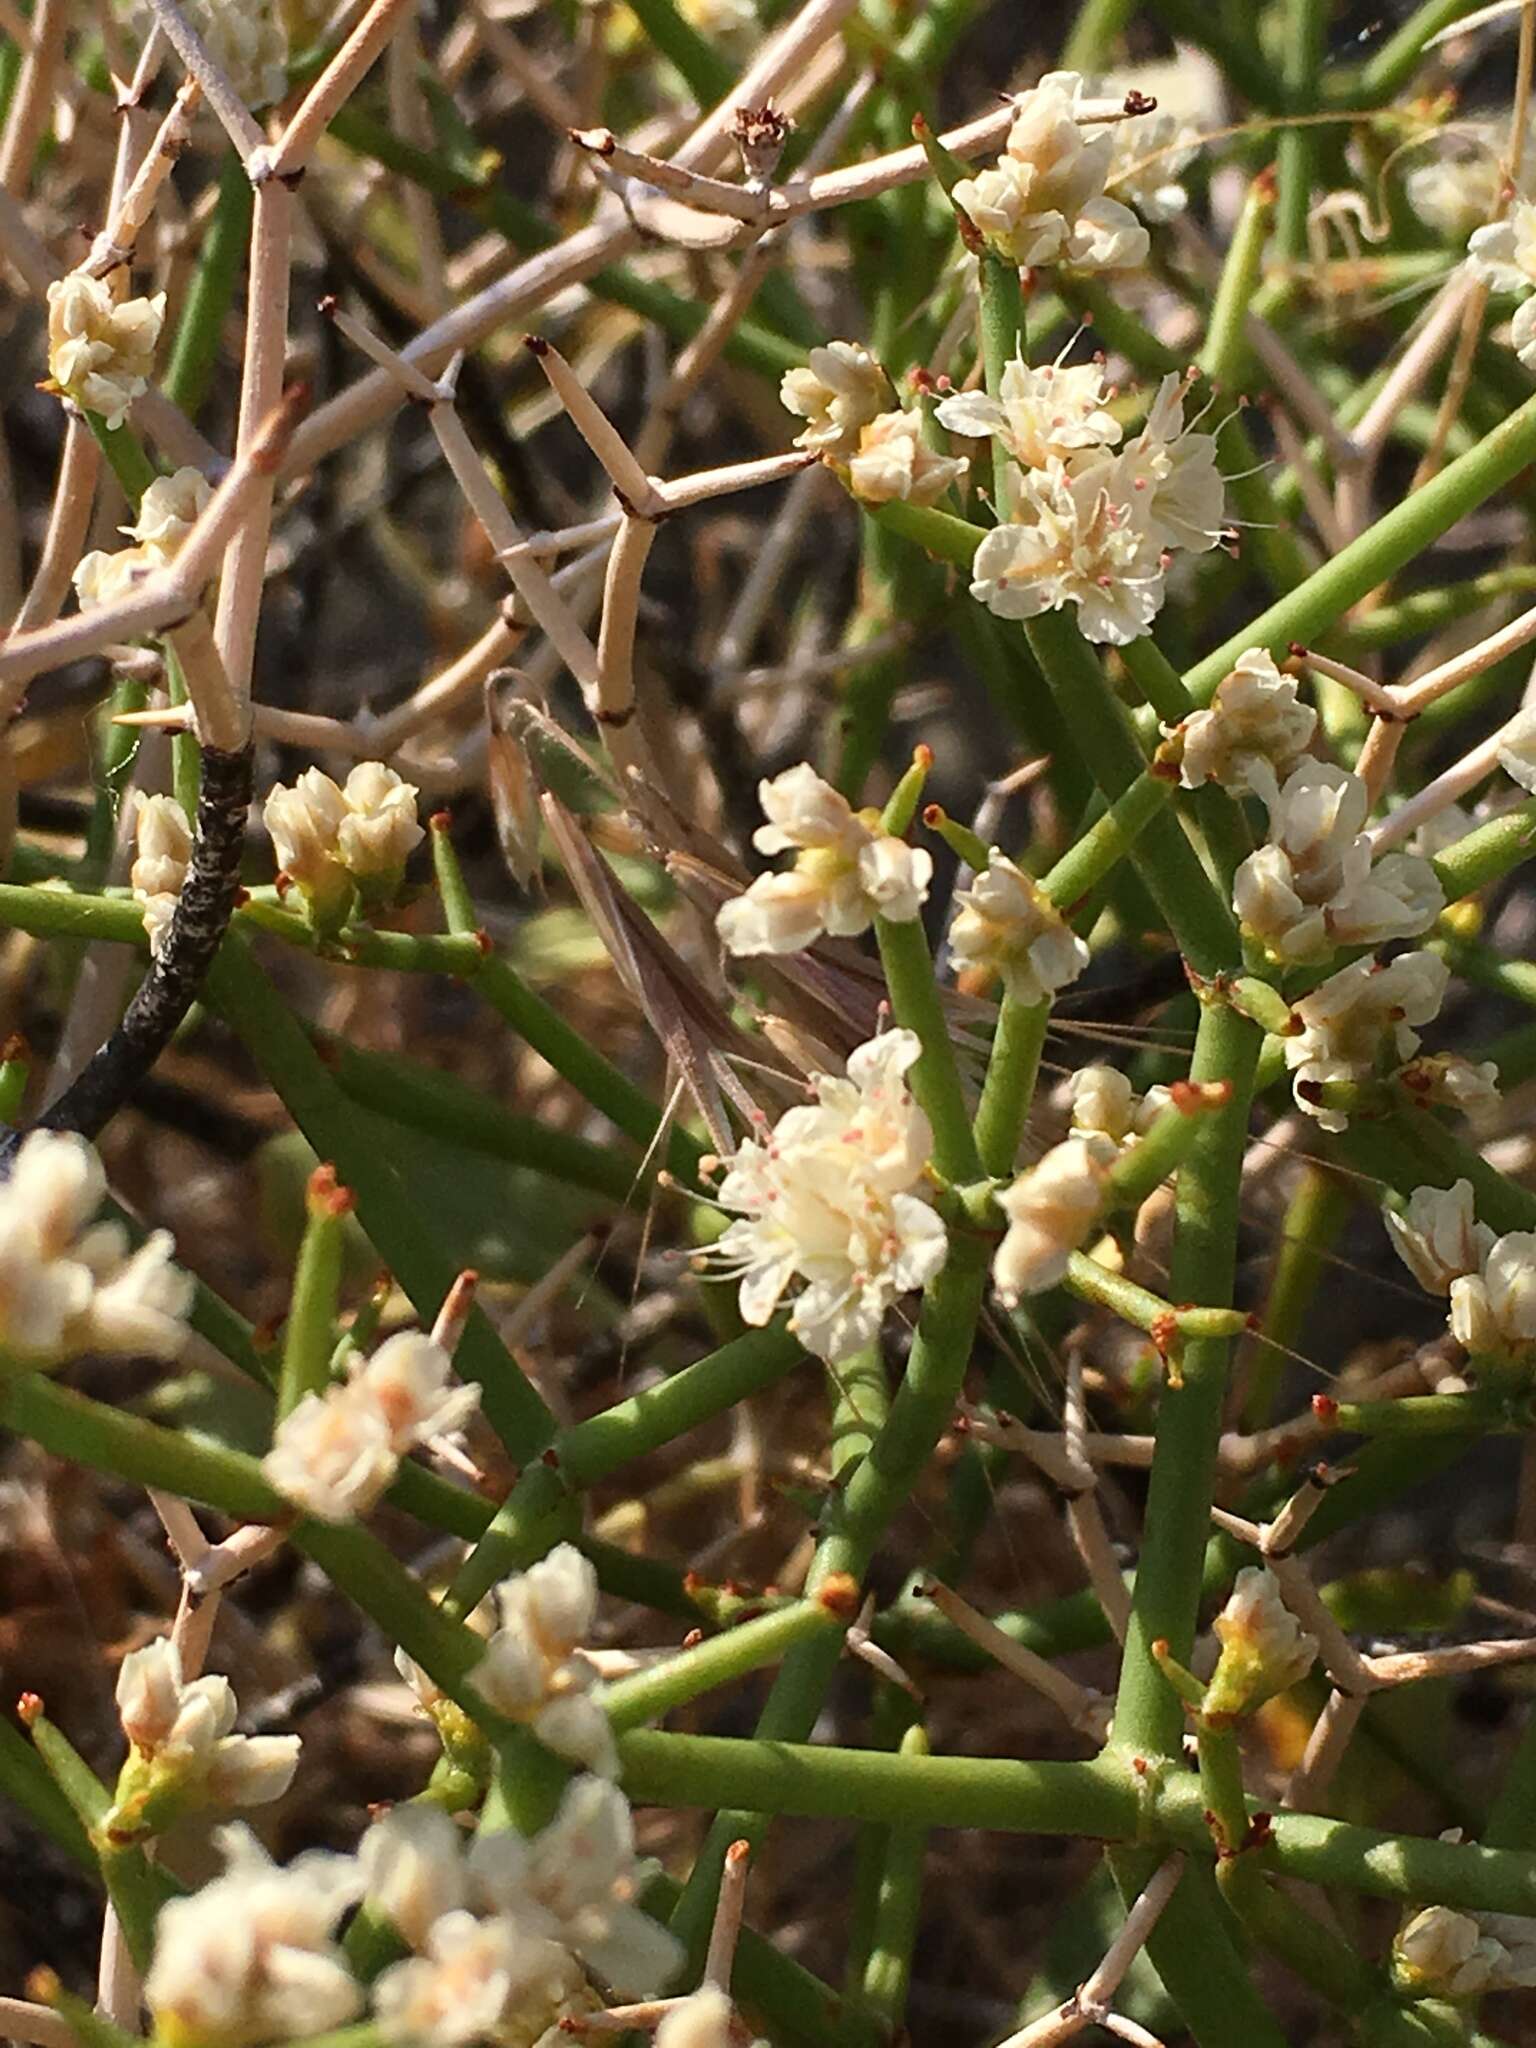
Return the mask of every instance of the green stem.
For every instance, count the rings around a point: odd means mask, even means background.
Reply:
[[[1013,1172],[1032,1101],[1050,1016],[1050,1002],[1028,1005],[1005,995],[1000,1005],[991,1050],[974,1125],[974,1145],[982,1174],[1000,1178]]]
[[[916,1826],[893,1826],[885,1832],[868,1951],[862,1974],[862,2007],[888,2028],[893,2039],[898,2035],[905,2016],[921,1910],[923,1869],[928,1831]],[[899,1756],[927,1756],[930,1747],[923,1726],[913,1725],[901,1740]]]
[[[1536,842],[1536,798],[1532,798],[1475,829],[1433,857],[1432,863],[1450,904],[1502,878],[1530,857]]]
[[[1143,1543],[1127,1635],[1115,1719],[1116,1742],[1144,1754],[1177,1755],[1182,1733],[1182,1709],[1151,1654],[1153,1642],[1165,1640],[1174,1657],[1187,1664],[1193,1641],[1227,1374],[1229,1340],[1209,1338],[1187,1344],[1179,1386],[1166,1386],[1161,1397]],[[1189,1073],[1192,1081],[1227,1081],[1232,1092],[1225,1107],[1199,1122],[1195,1142],[1180,1171],[1169,1291],[1172,1298],[1221,1307],[1230,1303],[1235,1264],[1239,1186],[1251,1088],[1261,1033],[1224,1003],[1203,1010]]]
[[[334,1172],[323,1165],[311,1176],[306,1197],[306,1223],[293,1282],[278,1391],[277,1414],[281,1421],[308,1395],[321,1393],[329,1382],[341,1283],[346,1219],[351,1207],[350,1195],[336,1184]]]
[[[1148,768],[1138,775],[1099,818],[1081,835],[1041,880],[1044,892],[1063,914],[1070,914],[1131,850],[1139,836],[1164,811],[1177,785],[1173,778]]]
[[[823,1632],[839,1630],[847,1621],[824,1602],[806,1599],[745,1622],[647,1670],[608,1685],[600,1697],[616,1734],[660,1718],[672,1708],[779,1659],[795,1644]]]
[[[227,151],[220,164],[214,213],[202,237],[162,379],[165,396],[194,418],[204,403],[219,354],[223,324],[231,306],[250,231],[254,192],[243,165],[234,151]]]
[[[978,1172],[977,1154],[947,1018],[937,986],[931,956],[920,920],[900,924],[877,918],[876,932],[893,1013],[897,1024],[916,1033],[923,1049],[909,1076],[911,1091],[933,1126],[933,1161],[940,1174],[954,1182],[973,1180]]]

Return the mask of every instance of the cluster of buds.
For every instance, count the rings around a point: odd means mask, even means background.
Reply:
[[[233,1732],[239,1706],[227,1678],[211,1675],[184,1681],[180,1653],[171,1638],[161,1638],[123,1658],[117,1681],[116,1704],[131,1751],[120,1773],[104,1831],[114,1842],[157,1832],[183,1812],[202,1807],[245,1807],[268,1803],[282,1796],[292,1781],[301,1747],[298,1736],[247,1736]]]
[[[808,423],[796,437],[796,445],[816,452],[840,471],[854,496],[869,504],[899,501],[930,506],[966,474],[966,459],[946,457],[927,444],[921,412],[886,408],[892,387],[878,361],[859,344],[836,341],[811,350],[806,367],[784,373],[780,397],[787,410]]]
[[[308,917],[319,930],[333,934],[360,908],[367,913],[392,903],[402,887],[407,859],[425,835],[417,817],[417,790],[380,762],[361,762],[351,770],[343,787],[316,767],[303,772],[294,786],[276,785],[265,801],[263,818],[272,839],[281,877],[300,892]]]
[[[958,911],[949,930],[950,949],[965,986],[983,987],[1000,980],[1006,997],[1026,1005],[1040,1004],[1077,979],[1089,962],[1089,948],[1069,927],[1034,878],[994,847],[987,864],[968,889],[957,892]]]
[[[112,601],[126,594],[137,579],[169,565],[175,558],[212,493],[207,479],[197,467],[184,466],[169,476],[156,478],[143,492],[135,522],[120,529],[134,544],[114,551],[93,550],[82,557],[72,576],[81,608]]]
[[[808,1350],[834,1364],[874,1341],[888,1309],[906,1292],[925,1286],[941,1268],[948,1248],[945,1226],[920,1189],[928,1172],[932,1131],[903,1078],[920,1055],[920,1042],[910,1030],[892,1030],[857,1048],[848,1059],[846,1077],[814,1076],[815,1103],[790,1109],[761,1138],[747,1139],[727,1161],[717,1196],[719,1206],[737,1217],[698,1264],[739,1282],[739,1312],[751,1326],[766,1325],[789,1289],[799,1281],[788,1324]]]
[[[1102,1064],[1091,1064],[1074,1072],[1071,1081],[1071,1137],[1107,1139],[1120,1154],[1132,1148],[1173,1100],[1169,1090],[1158,1084],[1139,1096],[1127,1076],[1118,1069]]]
[[[126,1228],[115,1220],[93,1221],[106,1195],[105,1175],[93,1147],[75,1134],[40,1130],[29,1134],[18,1150],[9,1179],[0,1188],[0,1352],[16,1367],[48,1367],[91,1352],[173,1359],[183,1346],[193,1290],[192,1279],[169,1263],[174,1243],[168,1232],[153,1232],[136,1251],[130,1251]]]
[[[135,900],[139,905],[153,956],[162,951],[193,854],[193,831],[182,806],[174,797],[157,793],[141,799],[136,820],[136,855],[129,878]]]
[[[1182,787],[1192,790],[1214,782],[1234,796],[1252,793],[1268,796],[1298,768],[1314,737],[1317,721],[1316,710],[1300,701],[1295,679],[1279,670],[1266,648],[1248,648],[1218,685],[1209,705],[1185,718],[1176,728],[1164,727],[1165,743],[1159,751],[1159,762],[1177,766]]]
[[[717,914],[717,930],[732,955],[787,954],[802,950],[824,935],[851,937],[867,931],[877,917],[898,923],[915,920],[925,900],[933,867],[930,855],[882,829],[877,810],[854,811],[844,797],[804,762],[759,785],[759,797],[768,823],[754,832],[754,846],[767,855],[794,850],[795,865],[785,872],[765,874]]]
[[[118,300],[106,283],[77,270],[51,283],[47,290],[50,387],[82,408],[100,416],[109,430],[121,427],[130,408],[148,388],[165,312],[166,294]]]
[[[1361,777],[1311,758],[1302,761],[1278,789],[1266,777],[1258,783],[1269,810],[1269,841],[1241,864],[1234,879],[1233,901],[1246,935],[1257,941],[1271,960],[1284,965],[1325,960],[1343,945],[1372,945],[1424,933],[1444,908],[1444,892],[1428,859],[1395,851],[1373,862],[1371,843],[1363,832],[1370,796]]]
[[[594,1567],[572,1544],[562,1543],[526,1571],[499,1584],[492,1597],[495,1625],[471,1677],[477,1692],[495,1711],[529,1728],[548,1749],[604,1777],[617,1776],[617,1758],[608,1719],[595,1695],[598,1671],[580,1646],[592,1636],[599,1591]],[[396,1663],[421,1704],[431,1712],[441,1697],[435,1685],[404,1652],[396,1652]]]
[[[300,1511],[328,1523],[343,1523],[369,1511],[392,1482],[401,1458],[413,1447],[447,1437],[462,1426],[479,1405],[479,1386],[449,1386],[453,1360],[443,1348],[419,1332],[402,1332],[388,1339],[370,1357],[352,1356],[348,1377],[318,1393],[307,1393],[278,1424],[262,1468],[270,1484]]]
[[[1145,263],[1150,249],[1146,230],[1126,206],[1106,196],[1115,143],[1109,122],[1086,125],[1082,120],[1085,86],[1080,74],[1064,71],[1047,74],[1035,88],[1019,96],[1004,150],[994,165],[955,183],[952,202],[992,252],[1012,264],[1033,267],[1063,263],[1093,271],[1133,268]]]

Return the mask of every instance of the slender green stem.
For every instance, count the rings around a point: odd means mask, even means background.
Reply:
[[[976,1148],[946,1016],[936,982],[931,954],[920,922],[895,923],[878,918],[875,929],[896,1024],[915,1032],[923,1049],[909,1076],[912,1092],[929,1119],[934,1135],[933,1160],[938,1171],[952,1181],[974,1180],[978,1171]]]
[[[1155,1642],[1165,1640],[1175,1658],[1187,1663],[1192,1646],[1226,1381],[1229,1340],[1209,1337],[1187,1344],[1179,1386],[1166,1386],[1161,1398],[1143,1544],[1126,1641],[1115,1719],[1116,1742],[1146,1754],[1178,1754],[1183,1711],[1150,1653]],[[1225,1080],[1232,1092],[1225,1107],[1200,1121],[1194,1144],[1180,1170],[1169,1290],[1172,1298],[1221,1307],[1230,1303],[1236,1252],[1239,1180],[1260,1031],[1224,1003],[1203,1010],[1189,1074],[1192,1081]]]
[[[1529,858],[1536,847],[1536,798],[1532,798],[1471,831],[1435,856],[1432,863],[1450,904],[1500,879]]]
[[[254,192],[239,156],[229,149],[220,163],[215,210],[201,239],[162,379],[164,395],[194,418],[204,403],[219,353],[222,332],[249,239]]]
[[[1050,1016],[1050,1002],[1026,1005],[1005,994],[999,1008],[992,1046],[974,1126],[975,1148],[982,1173],[1000,1178],[1013,1172],[1032,1101]]]
[[[922,1880],[928,1832],[919,1826],[895,1826],[885,1830],[869,1947],[862,1974],[862,2006],[897,2035],[905,2017],[922,1902]],[[930,1750],[924,1727],[914,1724],[902,1738],[900,1756],[926,1756]]]
[[[289,1414],[307,1395],[320,1393],[329,1381],[341,1282],[346,1219],[351,1207],[351,1198],[324,1166],[311,1177],[306,1198],[306,1222],[291,1295],[278,1392],[277,1409],[279,1420]]]
[[[839,1630],[847,1619],[822,1602],[806,1599],[744,1623],[633,1676],[606,1686],[601,1699],[615,1732],[623,1732],[661,1717],[672,1708],[781,1658],[794,1644],[823,1632]]]

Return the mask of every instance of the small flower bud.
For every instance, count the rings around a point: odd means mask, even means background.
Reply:
[[[1275,1576],[1265,1567],[1247,1567],[1238,1572],[1232,1592],[1213,1624],[1222,1649],[1206,1692],[1203,1714],[1215,1722],[1246,1716],[1266,1700],[1300,1682],[1317,1657],[1317,1641],[1304,1631],[1283,1603]]]

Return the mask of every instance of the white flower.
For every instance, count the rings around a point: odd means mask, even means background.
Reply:
[[[478,1384],[448,1385],[454,1364],[448,1352],[420,1332],[404,1331],[389,1338],[365,1359],[354,1361],[349,1384],[364,1391],[385,1418],[396,1453],[459,1430],[479,1406],[480,1392]]]
[[[1001,978],[1006,996],[1025,1005],[1037,1005],[1078,978],[1089,962],[1089,949],[1069,927],[1033,878],[994,847],[987,865],[968,890],[958,892],[959,910],[950,929],[950,946],[957,965]]]
[[[1052,1148],[996,1197],[1010,1225],[995,1253],[992,1269],[994,1284],[1006,1305],[1059,1284],[1066,1272],[1070,1254],[1079,1248],[1100,1213],[1105,1196],[1107,1172],[1115,1157],[1115,1145],[1098,1133],[1072,1137]]]
[[[262,1461],[263,1473],[274,1489],[303,1512],[328,1523],[342,1523],[370,1510],[392,1482],[399,1463],[389,1425],[378,1404],[352,1383],[305,1395],[276,1428],[271,1448]]]
[[[580,1652],[580,1643],[592,1632],[597,1602],[597,1581],[593,1565],[572,1544],[559,1544],[545,1558],[495,1589],[499,1622],[471,1676],[476,1689],[493,1709],[529,1726],[547,1747],[605,1777],[617,1776],[618,1762],[608,1718],[591,1692],[597,1681],[596,1667]]]
[[[175,2048],[206,2042],[210,2048],[245,2048],[324,2032],[351,2019],[362,2005],[362,1993],[330,1936],[343,1910],[359,1895],[360,1875],[352,1858],[310,1851],[285,1868],[277,1868],[247,1829],[234,1824],[216,1835],[226,1859],[226,1873],[189,1896],[173,1898],[162,1907],[156,1923],[154,1956],[144,1986],[159,2040]]]
[[[503,2039],[507,2021],[517,2021],[516,2041],[531,2044],[557,2022],[561,2008],[581,1990],[581,1975],[571,1955],[555,1941],[527,1930],[507,1915],[482,1920],[462,1909],[442,1915],[427,1933],[423,1954],[385,1969],[374,1986],[374,2010],[385,2039],[415,2048],[467,2048],[468,2043]]]
[[[662,1990],[679,1968],[683,1954],[676,1938],[635,1904],[648,1869],[635,1856],[631,1810],[619,1789],[600,1778],[584,1774],[568,1785],[554,1820],[531,1840],[507,1831],[480,1836],[469,1853],[470,1874],[489,1908],[509,1915],[519,1927],[569,1948],[621,1998],[651,1996]]]
[[[1233,794],[1255,793],[1287,778],[1303,758],[1318,724],[1315,709],[1299,701],[1296,680],[1280,671],[1264,647],[1246,649],[1217,688],[1208,707],[1191,714],[1175,730],[1181,748],[1179,777],[1184,788],[1198,788],[1212,780]]]
[[[346,807],[337,827],[337,858],[353,877],[389,877],[397,884],[409,855],[425,836],[417,818],[417,790],[384,764],[365,761],[352,767],[343,790]]]
[[[895,923],[915,920],[926,897],[933,864],[928,853],[881,831],[876,811],[855,813],[841,795],[803,763],[759,784],[759,796],[769,823],[754,833],[755,847],[768,854],[794,849],[798,858],[791,872],[760,876],[742,896],[721,908],[716,926],[728,952],[738,956],[799,951],[824,935],[854,936],[867,930],[878,915]]]
[[[116,1248],[98,1264],[96,1286],[89,1308],[86,1333],[89,1348],[112,1353],[173,1359],[183,1344],[195,1290],[192,1278],[171,1264],[175,1242],[168,1231],[155,1231],[135,1250],[128,1253],[126,1235],[119,1226],[102,1226],[101,1245],[111,1244]]]
[[[1212,1625],[1222,1648],[1205,1696],[1204,1713],[1209,1717],[1234,1718],[1250,1712],[1265,1700],[1297,1684],[1310,1670],[1319,1649],[1315,1638],[1304,1632],[1282,1601],[1278,1583],[1268,1567],[1244,1567],[1237,1575],[1231,1593]]]
[[[921,506],[931,505],[966,474],[968,459],[943,457],[927,445],[923,437],[923,421],[920,412],[889,411],[880,415],[860,429],[856,451],[848,458],[848,484],[855,498],[876,505],[900,499]]]
[[[1448,1295],[1454,1279],[1479,1272],[1485,1255],[1495,1241],[1492,1228],[1475,1220],[1473,1188],[1467,1179],[1459,1179],[1447,1191],[1426,1186],[1414,1190],[1403,1213],[1383,1208],[1383,1220],[1394,1248],[1422,1286],[1434,1294]]]
[[[880,415],[890,391],[889,379],[875,358],[859,344],[839,340],[811,350],[806,367],[785,372],[780,387],[781,402],[789,412],[809,422],[795,438],[795,445],[843,459],[857,453],[860,432]]]
[[[1469,264],[1474,273],[1495,291],[1529,294],[1536,283],[1536,202],[1523,198],[1517,199],[1503,219],[1478,229],[1468,243]],[[1536,367],[1536,299],[1526,295],[1514,314],[1510,340],[1519,359],[1529,368]]]
[[[1498,765],[1518,784],[1529,793],[1536,793],[1536,704],[1524,708],[1502,729],[1498,751]]]
[[[1496,1239],[1484,1254],[1481,1273],[1455,1279],[1450,1286],[1450,1325],[1453,1335],[1470,1353],[1485,1354],[1517,1353],[1536,1341],[1536,1232],[1512,1232]]]
[[[460,1830],[452,1817],[436,1806],[411,1803],[395,1806],[364,1833],[358,1852],[366,1905],[389,1923],[408,1946],[420,1950],[437,1920],[462,1906],[467,1894]]]
[[[122,529],[131,539],[154,552],[163,564],[174,559],[212,494],[212,487],[202,471],[188,464],[168,476],[157,477],[145,488],[134,523]]]
[[[48,285],[49,374],[60,391],[80,406],[101,416],[109,430],[122,425],[130,407],[148,388],[166,305],[165,293],[117,302],[106,284],[76,270]]]
[[[411,1448],[456,1430],[478,1405],[478,1386],[448,1387],[452,1363],[446,1351],[418,1333],[403,1332],[387,1340],[370,1357],[354,1360],[347,1380],[305,1395],[277,1427],[262,1468],[270,1484],[304,1512],[333,1524],[367,1512],[392,1482],[401,1457]]]
[[[1024,620],[1075,604],[1082,633],[1094,643],[1124,644],[1145,633],[1162,605],[1164,590],[1161,556],[1142,519],[1144,505],[1130,502],[1116,458],[1070,472],[1059,459],[1025,474],[1014,509],[1014,521],[992,528],[977,547],[972,566],[971,595],[999,617]]]
[[[1370,800],[1363,780],[1333,765],[1307,758],[1276,792],[1265,764],[1253,763],[1249,770],[1265,792],[1270,812],[1270,842],[1242,863],[1234,879],[1234,905],[1246,931],[1262,942],[1273,958],[1286,963],[1323,959],[1343,944],[1373,944],[1424,932],[1444,907],[1444,894],[1430,864],[1418,855],[1391,853],[1372,865],[1370,841],[1360,832]]]
[[[1357,960],[1339,971],[1294,1005],[1294,1015],[1303,1027],[1299,1034],[1284,1039],[1285,1058],[1294,1075],[1294,1091],[1297,1105],[1329,1131],[1347,1127],[1347,1115],[1313,1101],[1309,1090],[1332,1081],[1352,1081],[1368,1077],[1384,1054],[1394,1053],[1399,1061],[1409,1059],[1420,1044],[1415,1027],[1429,1023],[1437,1014],[1449,981],[1449,967],[1436,955],[1420,951],[1401,955],[1383,968],[1370,959]]]
[[[26,1364],[45,1365],[88,1351],[171,1358],[181,1349],[193,1290],[190,1278],[169,1265],[172,1240],[166,1232],[153,1233],[137,1251],[130,1253],[126,1230],[118,1222],[89,1223],[105,1194],[105,1178],[94,1150],[83,1138],[64,1132],[34,1131],[19,1146],[9,1179],[0,1186],[0,1349]]]
[[[1044,265],[1068,259],[1093,267],[1131,265],[1145,261],[1150,246],[1145,231],[1127,209],[1103,197],[1114,141],[1106,125],[1088,129],[1077,120],[1084,84],[1078,73],[1058,72],[1046,75],[1036,88],[1020,96],[1004,152],[995,165],[957,183],[951,197],[1000,255],[1021,266]]]
[[[1188,380],[1171,372],[1161,382],[1141,433],[1127,444],[1120,458],[1120,490],[1140,502],[1138,520],[1158,548],[1205,552],[1218,544],[1226,530],[1225,491],[1215,437],[1184,426],[1184,405]]]
[[[835,1364],[872,1341],[894,1300],[934,1278],[948,1246],[943,1222],[916,1189],[924,1174],[933,1139],[903,1077],[921,1053],[915,1033],[897,1029],[856,1048],[847,1063],[847,1080],[815,1077],[816,1104],[789,1110],[762,1142],[747,1139],[732,1157],[718,1192],[720,1207],[739,1214],[703,1261],[740,1281],[740,1312],[754,1327],[768,1323],[793,1283],[802,1282],[788,1324],[810,1351]]]
[[[1064,459],[1079,450],[1116,447],[1122,435],[1120,425],[1106,408],[1110,394],[1104,388],[1102,365],[1097,362],[1071,366],[1053,363],[1035,370],[1017,357],[1003,368],[997,399],[979,391],[958,393],[941,401],[935,410],[938,421],[950,431],[976,438],[995,436],[1026,469],[1043,467],[1053,458]]]
[[[136,583],[162,566],[154,551],[145,547],[135,546],[112,551],[92,550],[82,556],[70,576],[81,608],[112,603],[130,594]]]
[[[193,834],[184,810],[174,797],[153,794],[140,800],[136,824],[137,853],[128,878],[149,934],[152,954],[159,955],[193,852]]]

